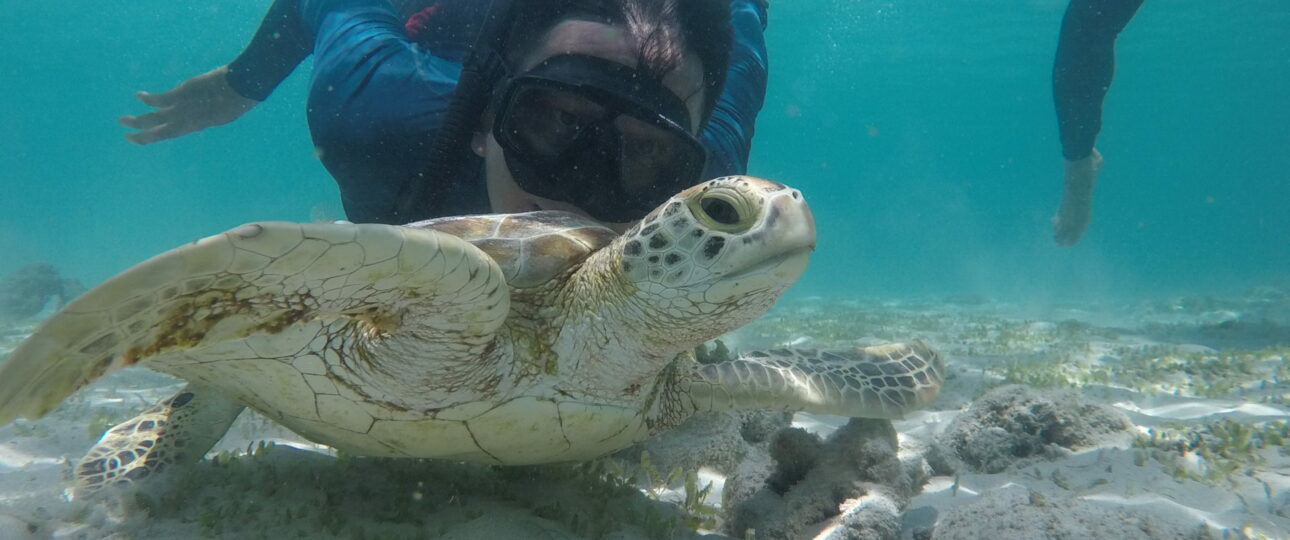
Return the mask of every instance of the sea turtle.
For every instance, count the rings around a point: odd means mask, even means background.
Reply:
[[[120,367],[138,365],[185,379],[188,386],[142,414],[109,430],[75,470],[80,494],[142,479],[170,464],[199,460],[247,405],[308,439],[354,455],[436,458],[511,465],[590,459],[623,448],[679,423],[697,411],[767,408],[867,417],[896,417],[933,399],[941,384],[942,361],[922,344],[898,344],[834,353],[799,350],[764,350],[715,364],[698,364],[693,348],[760,316],[801,273],[816,242],[813,218],[799,191],[767,180],[737,176],[709,181],[675,195],[622,236],[576,215],[554,211],[442,218],[410,225],[253,223],[165,252],[95,287],[57,313],[18,347],[0,371],[0,426],[20,415],[39,418],[75,390]]]

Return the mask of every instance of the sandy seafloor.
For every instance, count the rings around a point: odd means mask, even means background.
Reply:
[[[1264,287],[1230,297],[1167,297],[1123,303],[1070,303],[1037,308],[973,297],[890,300],[806,298],[782,301],[767,316],[724,339],[734,351],[777,346],[842,348],[921,338],[947,358],[949,378],[932,407],[892,423],[899,437],[899,459],[915,489],[887,499],[866,496],[883,490],[859,479],[829,493],[825,510],[789,496],[785,485],[761,500],[782,501],[782,507],[736,518],[724,478],[767,456],[765,440],[722,455],[721,420],[701,419],[661,442],[650,465],[642,469],[638,451],[621,459],[576,467],[494,468],[440,462],[339,457],[247,412],[206,460],[187,469],[171,470],[159,484],[89,500],[68,501],[71,467],[107,426],[130,417],[180,387],[178,381],[140,370],[117,373],[75,395],[47,417],[0,427],[0,538],[605,538],[683,538],[734,533],[730,524],[775,514],[796,524],[761,529],[758,540],[782,534],[806,538],[1285,538],[1290,536],[1290,462],[1285,449],[1290,391],[1290,288]],[[952,455],[951,433],[967,433],[953,422],[973,406],[989,408],[990,392],[1015,382],[1032,388],[1005,390],[1047,403],[1047,426],[993,427],[970,435],[973,455]],[[1060,441],[1048,435],[1088,419],[1070,404],[1081,399],[1101,415],[1127,418],[1132,425]],[[797,414],[793,424],[825,437],[847,421],[842,418]],[[7,355],[37,323],[34,319],[0,328],[0,359]],[[627,470],[658,483],[674,465],[683,471],[671,487],[627,485]],[[713,481],[711,491],[686,495],[684,472],[694,472],[696,488]],[[806,484],[820,475],[783,475],[783,462],[773,477]],[[887,517],[869,525],[860,515],[865,508]],[[260,440],[275,443],[266,451],[258,448]]]

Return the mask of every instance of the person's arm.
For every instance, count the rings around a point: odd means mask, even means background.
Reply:
[[[1052,219],[1055,242],[1064,247],[1078,242],[1090,222],[1092,193],[1095,181],[1102,165],[1102,158],[1093,146],[1102,123],[1102,106],[1114,72],[1114,44],[1117,37],[1142,4],[1142,0],[1071,0],[1063,19],[1052,75],[1054,100],[1063,155],[1065,159],[1063,196],[1057,213]]]
[[[258,101],[264,101],[279,84],[312,52],[313,46],[312,32],[306,29],[301,19],[301,0],[276,0],[269,9],[256,32],[243,52],[228,65],[228,84],[241,96]]]
[[[229,66],[229,84],[242,96],[262,102],[314,49],[315,36],[328,15],[342,11],[368,10],[376,12],[402,22],[403,18],[396,9],[411,10],[415,5],[426,4],[425,0],[394,2],[387,0],[275,0],[248,46]],[[403,22],[404,31],[415,41],[423,43],[435,54],[458,63],[471,43],[488,6],[487,2],[457,0],[445,2],[432,2],[430,7],[417,11]]]
[[[117,120],[123,126],[137,130],[124,136],[131,143],[145,145],[232,122],[268,96],[310,52],[312,43],[300,23],[300,0],[277,0],[271,7],[247,48],[230,64],[186,80],[172,90],[158,94],[141,91],[135,94],[138,100],[155,110],[141,115],[124,115]]]
[[[725,84],[700,138],[709,152],[704,178],[710,178],[746,172],[749,152],[754,131],[756,117],[763,105],[767,82],[768,63],[764,33],[767,17],[766,2],[755,0],[731,0],[731,14],[733,44]]]
[[[126,135],[127,140],[136,144],[147,144],[177,137],[233,121],[269,95],[313,51],[315,35],[325,16],[331,12],[377,5],[393,12],[388,0],[276,0],[269,9],[249,44],[231,63],[185,81],[172,90],[159,94],[136,92],[137,99],[156,110],[139,116],[125,115],[118,120],[122,125],[139,130]]]

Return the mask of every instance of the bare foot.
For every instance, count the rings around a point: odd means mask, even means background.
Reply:
[[[1078,242],[1088,225],[1091,217],[1091,201],[1094,184],[1103,162],[1100,154],[1095,148],[1088,157],[1075,161],[1066,161],[1063,197],[1057,213],[1052,219],[1055,241],[1060,246],[1072,246]]]

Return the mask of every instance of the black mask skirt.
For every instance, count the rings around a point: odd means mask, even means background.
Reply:
[[[493,134],[505,153],[506,163],[519,187],[537,196],[574,204],[599,221],[624,222],[639,219],[674,194],[700,181],[707,154],[699,141],[689,133],[690,117],[684,102],[653,77],[617,62],[593,56],[569,54],[551,57],[528,71],[511,78],[496,96]]]

